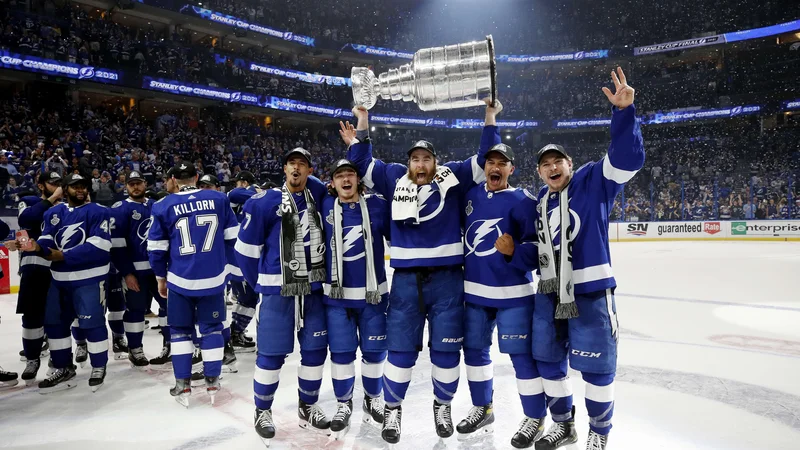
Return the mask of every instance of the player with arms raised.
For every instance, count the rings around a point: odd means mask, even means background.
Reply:
[[[181,163],[172,170],[178,191],[154,204],[152,210],[152,223],[148,236],[149,261],[158,283],[158,293],[169,300],[168,321],[170,327],[172,360],[176,383],[169,393],[180,403],[188,408],[191,387],[190,383],[194,345],[192,339],[193,331],[198,324],[206,387],[213,405],[214,397],[220,388],[219,377],[222,367],[224,341],[222,334],[226,312],[224,292],[228,274],[226,263],[226,247],[234,244],[239,228],[226,194],[212,190],[201,190],[196,187],[197,173],[193,165]]]

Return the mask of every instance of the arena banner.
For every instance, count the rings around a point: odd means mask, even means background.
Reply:
[[[705,37],[684,39],[682,40],[644,46],[634,48],[634,56],[638,56],[670,51],[686,49],[712,45],[723,44],[726,42],[724,35],[714,35]]]
[[[787,236],[800,237],[800,221],[780,220],[764,220],[760,221],[734,221],[730,222],[730,234],[732,237],[739,236],[771,236],[776,237]]]
[[[391,49],[360,44],[351,43],[343,45],[342,50],[349,48],[359,53],[376,56],[385,57],[391,57],[405,59],[413,59],[415,53],[399,51]]]
[[[315,46],[315,38],[296,34],[290,31],[284,31],[278,30],[254,23],[250,23],[234,16],[214,11],[203,7],[186,4],[180,10],[180,12],[189,15],[193,15],[209,21],[266,35],[272,37],[298,43],[307,46]]]
[[[795,99],[797,100],[787,101],[783,102],[783,110],[791,110],[800,109],[800,99]]]
[[[703,119],[726,118],[759,113],[763,108],[758,105],[742,105],[725,108],[711,109],[701,109],[684,111],[668,112],[663,113],[659,112],[652,115],[644,120],[644,124],[651,124],[672,123],[692,120]]]
[[[145,76],[143,79],[143,88],[153,90],[179,95],[198,97],[229,102],[240,102],[243,93],[227,89],[201,85],[190,83]],[[254,98],[248,98],[247,104],[253,101],[258,104],[258,96],[249,96]]]
[[[596,127],[605,127],[610,126],[611,122],[611,118],[597,118],[595,119],[576,119],[560,120],[556,120],[551,123],[554,128],[573,128]]]
[[[63,61],[59,61],[32,56],[14,53],[4,50],[0,50],[0,66],[11,69],[23,71],[41,73],[56,76],[62,76],[74,79],[116,84],[120,83],[121,76],[122,72],[113,70]]]
[[[603,59],[609,57],[609,49],[600,49],[602,50],[580,51],[566,53],[539,55],[497,55],[496,62],[513,63],[555,62],[576,61],[587,59]]]
[[[726,33],[724,35],[726,42],[733,42],[745,40],[761,38],[800,30],[800,19],[788,22],[754,29]]]
[[[609,237],[611,241],[623,242],[668,240],[726,240],[730,241],[741,240],[765,240],[788,241],[800,241],[800,220],[757,220],[740,221],[711,220],[707,221],[659,222],[628,222],[610,223],[609,228]]]
[[[293,79],[299,80],[304,82],[316,84],[325,84],[333,86],[352,86],[350,78],[341,77],[317,74],[276,67],[262,64],[258,64],[254,62],[248,62],[247,68],[251,71]]]

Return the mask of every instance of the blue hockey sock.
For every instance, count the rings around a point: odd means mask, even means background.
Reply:
[[[168,324],[167,311],[167,299],[164,299],[157,295],[156,300],[159,306],[158,311],[158,323],[161,328],[161,333],[165,341],[171,341],[171,330]]]
[[[125,333],[128,341],[128,345],[130,349],[140,348],[144,345],[142,344],[145,323],[144,320],[144,311],[136,311],[126,310],[123,317]]]
[[[173,327],[171,337],[171,351],[173,368],[174,374],[176,379],[187,379],[191,377],[192,361],[192,357],[195,347],[192,338],[194,331],[194,327]]]
[[[220,321],[219,323],[207,324],[204,323],[199,325],[200,335],[200,345],[203,361],[203,372],[206,377],[218,377],[221,372],[223,354],[224,340],[222,334],[223,325]]]
[[[315,404],[318,399],[322,381],[322,375],[324,364],[327,354],[327,349],[311,350],[305,350],[301,349],[301,363],[298,369],[298,388],[299,398],[307,404]]]
[[[70,335],[69,325],[45,325],[44,329],[47,334],[50,352],[50,358],[55,368],[59,369],[66,368],[71,364],[73,359],[72,350],[72,339]]]
[[[72,323],[71,328],[71,332],[74,340],[76,344],[85,344],[86,340],[85,331],[80,328],[78,319],[76,317]]]
[[[278,387],[280,370],[285,360],[285,355],[275,356],[270,356],[257,354],[256,365],[254,376],[254,401],[257,408],[262,409],[271,409],[275,393]]]
[[[431,349],[430,352],[432,366],[431,378],[433,386],[434,396],[439,403],[449,404],[456,392],[458,386],[460,374],[460,352],[444,352]]]
[[[611,421],[613,416],[614,408],[614,380],[615,374],[598,374],[583,372],[582,377],[586,383],[585,402],[589,418],[590,429],[598,434],[605,435],[609,434],[612,427]]]
[[[572,419],[572,407],[573,403],[571,382],[567,374],[567,360],[554,363],[550,362],[536,361],[536,365],[542,378],[543,387],[553,421],[558,422],[564,422]]]
[[[87,343],[87,347],[92,368],[98,368],[106,366],[108,361],[108,352],[109,348],[108,335],[108,329],[104,326],[83,330],[88,342]]]
[[[344,402],[351,399],[353,395],[353,390],[355,382],[355,367],[356,351],[351,352],[331,353],[331,374],[334,393],[339,402]]]
[[[362,361],[361,365],[362,385],[366,395],[373,398],[380,396],[383,390],[383,367],[387,352],[362,352]]]
[[[466,367],[468,383],[473,405],[474,406],[485,406],[492,402],[493,386],[493,367],[489,352],[489,347],[482,349],[476,349],[464,348],[464,360]]]
[[[547,403],[545,398],[543,381],[537,369],[533,357],[530,353],[510,355],[515,372],[518,391],[525,416],[531,418],[542,418],[546,417]]]
[[[412,370],[418,357],[418,352],[405,352],[389,351],[388,356],[383,375],[384,383],[384,399],[386,405],[392,407],[400,405],[403,401],[411,380]]]
[[[44,336],[43,318],[39,317],[33,318],[29,315],[26,314],[22,316],[22,341],[24,353],[27,360],[36,360],[40,358],[43,344]]]
[[[108,310],[106,316],[108,323],[108,325],[114,337],[116,337],[125,335],[124,323],[125,307],[124,298],[121,293],[120,295],[110,295],[107,307]]]
[[[231,326],[234,331],[238,333],[241,333],[245,331],[249,325],[256,312],[255,307],[249,307],[237,302],[234,306],[231,314],[233,320]]]
[[[226,318],[225,319],[222,323],[223,328],[222,331],[222,335],[225,346],[226,345],[230,342],[231,338],[231,322],[230,315],[226,314]]]

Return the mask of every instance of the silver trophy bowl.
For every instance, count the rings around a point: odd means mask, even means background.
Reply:
[[[421,110],[428,111],[461,108],[484,105],[484,98],[490,98],[493,104],[497,98],[496,66],[493,40],[490,34],[485,40],[453,45],[423,49],[416,52],[412,62],[380,74],[376,77],[370,69],[363,67],[353,67],[351,71],[352,90],[355,104],[370,109],[376,104],[378,98],[416,102]]]

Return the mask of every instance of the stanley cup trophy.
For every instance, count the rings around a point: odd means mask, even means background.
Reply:
[[[364,67],[353,67],[351,71],[352,88],[355,104],[370,109],[375,105],[378,98],[416,102],[421,110],[426,111],[461,108],[484,105],[484,99],[488,97],[494,103],[497,97],[496,67],[494,46],[492,36],[487,36],[485,40],[441,47],[426,48],[416,52],[412,62],[376,76],[372,71]]]

